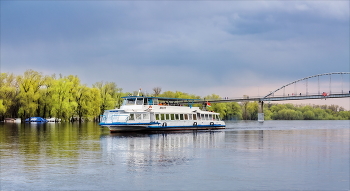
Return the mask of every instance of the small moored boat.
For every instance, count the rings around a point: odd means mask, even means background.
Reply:
[[[128,96],[124,97],[124,101],[122,105],[119,109],[106,110],[103,115],[100,116],[100,125],[109,128],[111,132],[128,131],[134,131],[177,130],[198,130],[225,129],[225,121],[220,120],[219,113],[201,110],[199,107],[192,107],[192,104],[195,99],[170,98],[135,96]]]
[[[33,122],[46,123],[47,121],[47,120],[41,117],[31,117],[29,118],[28,118],[24,121],[27,122],[31,122],[29,123]]]
[[[4,122],[9,123],[21,123],[21,119],[19,118],[6,118],[5,117]]]
[[[52,122],[53,123],[57,122],[61,122],[61,119],[55,118],[46,118],[47,122]]]

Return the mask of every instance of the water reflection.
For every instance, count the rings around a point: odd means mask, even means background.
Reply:
[[[47,124],[33,123],[24,123],[22,124],[3,124],[0,129],[0,149],[2,170],[6,171],[6,169],[14,168],[22,172],[37,172],[50,166],[59,164],[73,167],[81,158],[86,158],[97,157],[91,154],[91,152],[100,151],[100,144],[98,140],[100,135],[99,131],[99,127],[92,123],[82,124],[73,124],[69,123],[55,124],[45,123]],[[93,141],[94,138],[97,141]]]
[[[225,136],[225,132],[221,131],[212,131],[208,132],[192,132],[170,133],[140,134],[136,133],[128,134],[112,134],[101,137],[101,147],[107,155],[108,161],[110,163],[125,163],[129,168],[129,170],[149,170],[149,167],[167,167],[175,165],[184,165],[195,158],[198,149],[217,147],[220,143],[224,142]]]
[[[1,189],[6,190],[33,190],[38,189],[46,190],[50,189],[73,190],[154,190],[168,188],[176,190],[281,190],[288,188],[299,190],[343,190],[348,188],[349,182],[349,155],[350,135],[349,122],[341,122],[337,121],[325,122],[284,122],[275,121],[262,124],[248,123],[228,123],[228,129],[218,131],[134,133],[111,134],[107,128],[102,128],[93,123],[74,124],[70,123],[52,124],[0,124],[0,161],[1,169],[0,173]]]

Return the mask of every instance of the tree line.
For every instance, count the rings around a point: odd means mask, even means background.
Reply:
[[[115,82],[96,82],[90,87],[81,83],[78,76],[71,75],[65,76],[53,74],[49,76],[33,70],[26,70],[23,75],[17,75],[6,73],[1,73],[0,78],[0,122],[5,118],[18,118],[25,119],[29,117],[38,116],[46,118],[55,117],[67,121],[98,120],[100,115],[106,110],[121,107],[122,97],[132,94],[136,96],[137,92],[122,92],[122,88],[119,88]],[[325,105],[301,106],[289,104],[264,104],[265,120],[311,120],[316,119],[339,120],[350,120],[350,111],[345,111],[344,108],[334,105],[329,106]],[[220,113],[222,119],[229,120],[233,119],[240,120],[257,120],[259,106],[257,102],[244,102],[240,103],[232,102],[226,103],[213,103],[205,109]],[[160,87],[154,87],[153,93],[145,96],[152,96],[176,98],[199,99],[211,100],[216,99],[221,99],[219,95],[214,94],[203,97],[178,91],[166,91],[162,93]],[[201,103],[196,105],[202,107]]]
[[[20,118],[24,119],[29,117],[38,116],[46,118],[56,117],[65,121],[74,120],[91,120],[95,119],[106,109],[110,109],[116,107],[121,101],[121,97],[123,96],[122,89],[117,86],[114,82],[97,82],[90,87],[81,83],[79,78],[73,75],[65,76],[60,75],[58,76],[54,75],[48,76],[33,70],[28,70],[22,75],[17,76],[13,74],[1,73],[0,80],[0,119],[8,118]]]
[[[350,120],[350,111],[346,111],[344,108],[337,105],[304,105],[282,104],[273,104],[269,103],[264,105],[264,116],[265,120]],[[219,112],[221,116],[224,120],[258,120],[259,102],[244,102],[240,103],[234,102],[230,102],[228,103],[212,103],[208,109],[212,111]],[[207,100],[216,99],[220,99],[220,96],[213,94],[214,95],[204,97]]]

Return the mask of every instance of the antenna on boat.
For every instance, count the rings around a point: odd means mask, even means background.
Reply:
[[[139,95],[141,91],[141,87],[138,92],[137,96],[139,96]]]

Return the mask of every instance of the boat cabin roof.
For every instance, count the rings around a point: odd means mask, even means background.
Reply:
[[[121,98],[124,98],[124,102],[123,105],[163,105],[176,106],[180,106],[184,104],[187,105],[192,105],[195,100],[199,100],[200,99],[196,99],[176,98],[171,98],[159,97],[139,96],[128,96],[124,97]]]
[[[199,99],[194,99],[178,98],[174,98],[158,97],[142,96],[126,96],[121,98],[127,99],[131,99],[133,100],[137,98],[141,98],[154,99],[158,99],[160,101],[188,101],[201,100]]]

